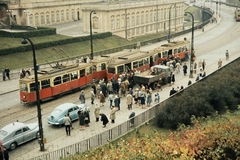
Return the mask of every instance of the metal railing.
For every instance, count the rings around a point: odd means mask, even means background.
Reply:
[[[123,135],[144,123],[155,117],[157,110],[160,106],[160,104],[157,104],[149,108],[142,113],[134,117],[134,127],[132,127],[131,120],[133,119],[129,119],[129,120],[125,122],[106,131],[92,137],[68,146],[48,153],[37,157],[32,158],[31,160],[55,160],[68,157],[70,155],[75,155],[75,154],[84,152],[92,148],[95,148],[105,144]]]

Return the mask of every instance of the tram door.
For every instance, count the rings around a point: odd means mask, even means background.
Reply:
[[[153,58],[154,57],[150,56],[150,69],[153,65]]]
[[[131,63],[127,63],[126,65],[125,63],[125,70],[126,72],[130,72],[132,70],[132,66]]]

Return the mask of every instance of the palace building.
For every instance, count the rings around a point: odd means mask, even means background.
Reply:
[[[90,32],[90,21],[91,19],[93,33],[107,32],[111,32],[116,35],[126,38],[129,38],[142,35],[156,33],[169,30],[169,27],[173,33],[176,31],[182,30],[184,18],[184,0],[101,0],[91,0],[91,2],[84,0],[12,0],[5,0],[0,2],[0,18],[8,17],[10,25],[14,24],[37,27],[38,26],[46,26],[55,24],[66,23],[68,22],[82,20],[83,24],[83,32],[88,33]],[[169,26],[170,21],[170,28]]]

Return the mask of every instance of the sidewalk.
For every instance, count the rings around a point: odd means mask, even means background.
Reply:
[[[18,160],[24,160],[39,156],[39,155],[43,155],[53,151],[70,145],[83,140],[91,137],[103,132],[124,122],[128,119],[130,112],[125,106],[125,98],[121,98],[121,110],[116,113],[116,124],[112,124],[108,123],[106,128],[102,128],[102,126],[101,122],[94,122],[95,119],[93,113],[91,113],[91,120],[90,127],[84,129],[86,130],[82,131],[79,131],[78,126],[78,122],[74,123],[74,127],[77,129],[72,130],[71,136],[64,136],[52,141],[45,144],[46,151],[45,152],[41,152],[40,153],[39,148],[34,149],[30,151],[26,151],[26,153],[23,153],[16,158]],[[171,87],[166,86],[163,86],[163,91],[160,92],[161,97],[161,101],[163,101],[169,97],[169,93],[173,86],[175,88],[182,86],[187,87],[188,82],[189,80],[189,76],[183,76],[182,71],[178,74],[175,74],[176,78],[176,80],[175,84]],[[207,76],[216,70],[217,70],[217,63],[218,59],[221,55],[214,59],[211,59],[211,63],[209,60],[206,70]],[[217,24],[209,24],[203,28],[206,30],[203,33],[202,30],[195,30],[195,37],[196,37],[201,34],[205,33],[214,28],[219,23],[220,23],[220,18]],[[141,50],[147,50],[152,49],[166,42],[158,42],[160,43],[153,44],[146,46],[141,47]],[[101,108],[101,112],[105,113],[108,117],[110,110],[108,106],[108,102],[106,102],[104,107]],[[145,111],[146,110],[139,107],[133,104],[133,109],[135,110],[136,114],[137,115]],[[188,34],[180,36],[179,39],[183,39],[185,37],[190,40],[191,33],[188,33]],[[238,56],[238,54],[232,54],[230,60],[235,60]],[[223,66],[226,65],[232,61],[229,61],[223,60]],[[191,79],[192,83],[195,83],[196,74],[194,74],[194,78]],[[87,105],[91,106],[89,99],[86,100],[87,104]],[[2,82],[5,83],[14,83],[11,81],[5,81],[7,82]],[[155,91],[154,90],[153,95],[157,92]],[[3,84],[1,83],[0,83],[1,86]],[[98,101],[97,99],[96,102]]]

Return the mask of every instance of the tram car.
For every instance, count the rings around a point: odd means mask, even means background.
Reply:
[[[235,19],[236,21],[240,21],[240,8],[236,8],[235,13]]]
[[[101,57],[96,57],[92,60],[90,62],[92,66],[93,70],[93,76],[94,82],[98,82],[101,79],[103,79],[107,77],[107,71],[106,71],[108,63],[112,63],[110,62],[117,57],[123,56],[136,53],[139,51],[136,49],[126,49],[124,50],[119,52],[103,55],[99,56]]]
[[[78,64],[71,64],[57,67],[57,66],[51,68],[39,70],[37,71],[38,77],[38,84],[39,88],[40,100],[42,100],[50,98],[57,98],[62,94],[70,91],[74,91],[79,89],[79,88],[89,84],[90,83],[92,83],[93,78],[92,69],[92,65],[89,63],[82,63]],[[26,103],[31,103],[36,101],[37,100],[36,95],[36,91],[34,74],[20,79],[19,81],[20,97],[21,102]]]

